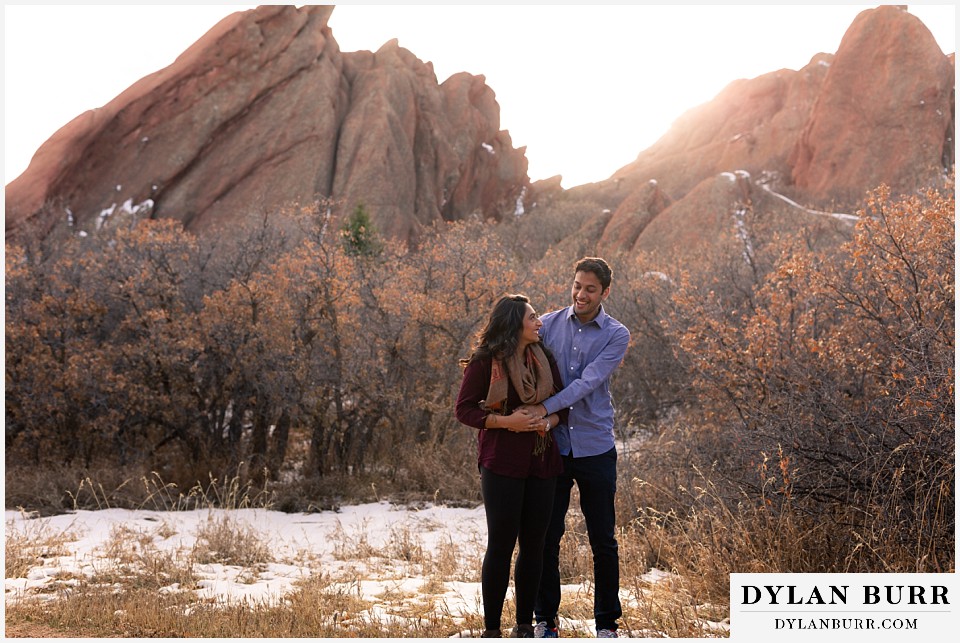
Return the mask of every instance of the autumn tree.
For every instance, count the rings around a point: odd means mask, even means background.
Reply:
[[[184,400],[191,394],[189,366],[198,350],[196,326],[182,289],[194,273],[190,260],[191,242],[173,222],[148,221],[132,227],[119,227],[92,238],[74,238],[64,245],[55,261],[30,265],[21,259],[17,271],[8,276],[8,350],[13,349],[8,360],[8,420],[15,418],[19,408],[30,407],[17,421],[31,426],[33,432],[72,446],[52,450],[68,461],[80,456],[87,465],[94,459],[114,458],[121,463],[148,458],[160,433],[182,431]],[[25,291],[10,276],[22,277],[31,272],[33,289]],[[43,420],[51,415],[61,419],[51,424]]]
[[[855,238],[838,253],[816,253],[800,245],[786,253],[756,291],[751,307],[730,312],[717,297],[687,289],[677,294],[678,307],[688,315],[682,346],[692,365],[703,408],[701,436],[715,442],[715,453],[726,475],[777,511],[796,511],[835,527],[843,546],[834,545],[830,565],[836,571],[869,571],[895,565],[899,571],[938,571],[949,565],[953,543],[954,361],[954,198],[935,192],[891,201],[886,188],[873,192],[859,218]]]
[[[43,261],[36,256],[30,257],[20,248],[7,246],[5,270],[5,357],[5,423],[7,462],[30,464],[88,462],[110,443],[111,409],[104,403],[112,377],[106,360],[101,358],[98,337],[106,311],[102,304],[90,298],[85,291],[84,259],[81,253],[70,252],[60,261]],[[107,437],[101,438],[97,428],[108,430]]]
[[[469,350],[473,335],[495,299],[501,294],[518,288],[516,275],[509,257],[487,233],[486,223],[476,222],[438,223],[425,232],[419,250],[411,251],[397,247],[391,251],[390,259],[373,266],[366,264],[365,289],[362,308],[366,327],[376,331],[366,335],[365,345],[359,347],[366,369],[365,403],[384,423],[383,429],[401,441],[442,442],[453,423],[449,404],[462,375],[456,362]]]

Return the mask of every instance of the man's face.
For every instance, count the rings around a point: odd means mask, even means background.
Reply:
[[[572,301],[575,313],[581,322],[588,322],[597,316],[601,304],[609,294],[609,288],[603,289],[598,277],[593,272],[579,271],[575,275],[571,291]]]

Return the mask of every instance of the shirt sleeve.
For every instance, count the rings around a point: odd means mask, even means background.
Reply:
[[[490,371],[490,360],[473,360],[465,368],[455,408],[455,413],[458,420],[463,424],[479,429],[485,428],[486,418],[489,413],[480,407],[480,402],[484,400],[489,387]]]
[[[549,361],[552,375],[556,384],[556,388],[559,389],[562,387],[562,378],[560,374],[558,364],[551,354]],[[559,419],[557,424],[568,424],[569,408],[565,406],[556,411],[549,411],[544,403],[544,408],[547,409],[546,415],[550,415],[553,413],[557,413]]]
[[[567,409],[575,403],[582,399],[601,386],[604,382],[622,362],[629,346],[630,334],[626,327],[620,326],[596,358],[585,368],[579,378],[570,382],[560,392],[544,401],[543,405],[548,414],[555,413],[562,409]]]

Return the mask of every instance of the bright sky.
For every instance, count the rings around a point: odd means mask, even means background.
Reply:
[[[601,5],[375,5],[354,3],[338,5],[329,23],[342,51],[375,50],[393,37],[422,60],[432,62],[439,82],[460,71],[484,75],[501,106],[501,128],[509,130],[515,147],[526,146],[531,180],[562,174],[564,188],[606,179],[659,139],[684,111],[713,99],[730,82],[786,68],[801,69],[817,52],[835,53],[845,32],[859,12],[878,5]],[[4,180],[7,184],[25,170],[36,149],[58,129],[88,109],[100,107],[141,78],[168,65],[225,15],[253,5],[212,5],[87,6],[13,5],[4,6]],[[945,54],[955,52],[956,17],[954,4],[909,4],[910,10],[931,30]]]

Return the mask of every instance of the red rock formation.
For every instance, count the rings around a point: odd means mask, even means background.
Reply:
[[[377,220],[385,234],[404,239],[415,239],[418,226],[443,218],[451,221],[477,211],[492,219],[513,211],[524,186],[529,183],[524,148],[514,150],[508,133],[498,130],[499,108],[492,90],[486,85],[483,77],[460,72],[438,86],[431,66],[423,63],[393,40],[374,54],[365,51],[346,57],[346,74],[351,86],[350,110],[341,129],[337,153],[338,167],[332,190],[350,208],[360,201],[380,216]]]
[[[27,171],[7,187],[7,236],[48,231],[71,211],[79,228],[92,228],[105,208],[152,201],[152,216],[176,217],[191,231],[230,226],[291,201],[309,202],[326,195],[340,201],[341,214],[363,203],[380,229],[390,236],[415,242],[422,226],[479,213],[493,219],[515,211],[521,198],[527,210],[539,191],[546,200],[560,190],[559,180],[530,186],[524,148],[514,149],[509,134],[499,129],[499,107],[483,76],[458,73],[439,85],[431,66],[391,41],[375,52],[341,53],[328,25],[332,6],[265,6],[226,18],[169,67],[141,80],[106,106],[77,117],[41,147]],[[954,57],[944,55],[923,23],[899,7],[883,6],[860,13],[834,54],[817,54],[799,72],[785,69],[728,85],[715,99],[683,114],[665,136],[606,181],[567,190],[563,198],[601,205],[604,213],[588,218],[581,236],[599,252],[670,247],[718,232],[712,221],[730,227],[732,202],[715,185],[716,176],[743,170],[752,176],[779,177],[777,188],[805,205],[853,205],[881,182],[903,191],[954,163]]]
[[[738,80],[727,86],[714,100],[690,110],[679,118],[667,134],[638,156],[634,162],[618,171],[606,183],[608,195],[619,203],[599,242],[600,252],[609,252],[665,244],[671,247],[680,239],[705,233],[714,226],[703,226],[699,216],[713,216],[696,211],[718,200],[713,197],[705,199],[701,183],[710,182],[721,173],[743,170],[754,176],[764,172],[790,176],[788,158],[804,126],[832,58],[829,54],[818,54],[801,71],[781,70],[749,80]],[[670,226],[691,227],[689,232],[668,232],[662,221],[650,227],[671,203]],[[730,204],[724,203],[720,217],[728,225]],[[687,205],[680,204],[696,190],[700,190]],[[679,217],[677,213],[690,211],[690,217]]]
[[[702,181],[721,172],[742,169],[758,174],[763,171],[789,172],[788,158],[806,122],[832,58],[829,54],[817,54],[806,67],[798,71],[784,69],[752,79],[733,81],[711,101],[685,112],[661,139],[640,154],[634,162],[617,171],[610,179],[631,191],[653,179],[673,199],[679,199]]]
[[[139,81],[104,107],[85,113],[65,126],[41,147],[24,173],[6,187],[6,227],[8,240],[24,234],[45,236],[71,212],[77,229],[93,229],[105,209],[150,203],[152,216],[179,219],[188,230],[231,229],[251,218],[293,202],[310,203],[322,196],[338,200],[347,213],[362,201],[376,224],[389,236],[414,241],[420,226],[442,218],[457,219],[479,211],[492,218],[512,211],[528,182],[524,149],[513,149],[508,133],[499,131],[499,108],[483,77],[460,74],[439,86],[431,66],[390,41],[377,52],[341,53],[328,24],[333,6],[306,5],[298,9],[292,6],[266,6],[228,16],[169,66]]]
[[[644,232],[636,241],[633,249],[647,253],[689,259],[724,236],[730,236],[735,230],[735,203],[749,200],[749,179],[744,176],[738,177],[731,173],[723,173],[704,180],[688,193],[685,198],[673,204],[646,226]]]
[[[859,14],[843,38],[802,135],[791,157],[793,179],[799,189],[817,200],[862,196],[865,191],[883,182],[898,190],[910,190],[941,171],[946,149],[952,150],[954,69],[928,30],[918,18],[895,6],[882,6]]]
[[[604,230],[599,242],[601,246],[615,251],[631,249],[638,238],[650,222],[670,204],[670,199],[660,188],[657,180],[650,180],[647,184],[642,184],[623,200],[612,216],[609,224]]]
[[[684,114],[664,137],[603,183],[573,189],[584,198],[619,203],[599,240],[599,252],[633,249],[685,250],[697,239],[709,240],[723,226],[732,226],[729,213],[735,204],[715,189],[717,175],[744,170],[753,177],[775,177],[776,188],[809,205],[854,209],[868,191],[884,183],[901,192],[926,183],[954,164],[954,57],[943,55],[932,35],[918,19],[898,7],[884,6],[862,12],[847,31],[836,54],[817,54],[801,71],[781,70],[752,79],[732,82],[713,100]],[[648,182],[655,180],[669,208],[643,208]]]

